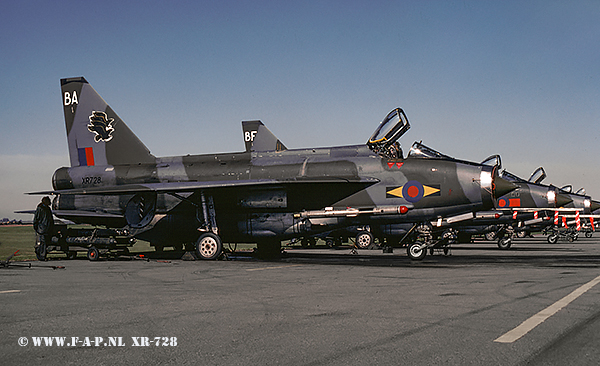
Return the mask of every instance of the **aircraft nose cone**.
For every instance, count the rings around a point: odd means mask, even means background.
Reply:
[[[593,212],[599,209],[600,209],[600,202],[593,200],[591,202],[591,212]]]
[[[509,181],[504,179],[500,177],[495,177],[494,182],[494,197],[496,198],[501,197],[510,192],[518,188],[518,186]]]
[[[573,201],[569,196],[565,195],[559,193],[559,194],[556,195],[556,207],[563,207]]]

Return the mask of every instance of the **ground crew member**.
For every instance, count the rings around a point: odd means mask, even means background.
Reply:
[[[36,241],[35,250],[38,260],[46,260],[47,248],[52,242],[52,235],[54,231],[54,220],[50,206],[51,202],[49,196],[44,196],[38,205],[35,212],[33,223],[34,230],[36,231]]]

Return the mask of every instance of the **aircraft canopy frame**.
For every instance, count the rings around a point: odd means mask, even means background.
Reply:
[[[410,124],[406,115],[401,108],[396,108],[389,112],[388,114],[379,125],[367,142],[367,144],[372,150],[385,155],[390,149],[399,150],[399,143],[396,141],[410,129]]]

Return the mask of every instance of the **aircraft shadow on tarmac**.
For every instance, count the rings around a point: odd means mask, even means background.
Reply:
[[[411,261],[406,255],[365,255],[335,254],[291,253],[284,256],[280,261],[291,263],[323,264],[371,266],[418,267],[430,267],[435,268],[472,265],[492,265],[496,264],[505,265],[559,266],[594,267],[600,267],[600,255],[594,255],[576,254],[572,255],[556,254],[538,256],[513,254],[509,255],[496,255],[492,253],[474,254],[464,254],[457,249],[452,255],[447,256],[439,254],[426,256],[424,260],[419,262]]]
[[[501,250],[489,243],[458,244],[450,249],[450,255],[445,255],[441,253],[428,254],[423,261],[412,261],[406,254],[406,248],[395,248],[393,253],[383,254],[381,249],[371,250],[358,250],[353,254],[350,247],[334,248],[318,248],[304,249],[292,247],[284,251],[280,259],[270,261],[257,258],[255,253],[247,251],[227,253],[222,260],[231,261],[254,261],[288,263],[364,266],[378,266],[438,268],[471,265],[510,265],[595,267],[600,267],[600,255],[590,253],[586,250],[587,244],[596,245],[595,241],[587,243],[579,241],[575,247],[546,243],[542,240],[517,242],[510,250]],[[133,261],[137,260],[165,262],[173,260],[194,260],[191,254],[178,251],[166,251],[158,253],[154,252],[140,253],[134,256],[123,256],[100,258],[100,261]],[[67,266],[69,261],[62,257],[49,257],[50,262],[61,261]],[[71,260],[88,260],[83,255]],[[195,260],[200,265],[202,260]]]

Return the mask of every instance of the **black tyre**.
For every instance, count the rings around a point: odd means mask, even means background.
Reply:
[[[496,233],[491,231],[485,234],[485,239],[489,241],[492,241],[496,239]]]
[[[213,233],[203,233],[198,239],[196,243],[196,254],[199,259],[206,260],[217,260],[222,253],[222,244],[221,240],[219,236]]]
[[[77,256],[77,252],[75,251],[69,251],[67,252],[66,253],[67,259],[75,259]]]
[[[552,234],[547,237],[547,239],[548,243],[553,244],[557,243],[558,239],[558,235],[554,234]]]
[[[89,248],[87,252],[87,256],[88,260],[93,261],[97,261],[99,258],[99,253],[98,249],[92,246],[92,247]]]
[[[333,238],[328,238],[325,240],[327,247],[332,248],[335,246],[335,242]]]
[[[370,247],[373,243],[374,239],[373,235],[370,232],[365,231],[358,233],[356,236],[356,246],[360,249],[366,249]]]
[[[591,238],[592,236],[592,232],[588,231],[586,232],[585,233],[585,237],[587,238]]]
[[[509,250],[512,244],[512,240],[509,238],[504,237],[499,239],[497,244],[499,248],[503,250]]]
[[[425,257],[427,248],[419,243],[413,243],[408,246],[407,250],[407,254],[410,258],[412,260],[421,260]]]
[[[47,252],[46,250],[46,246],[42,244],[43,245],[41,245],[35,249],[36,257],[39,261],[45,261],[46,259]]]

